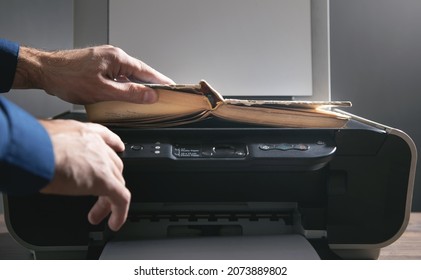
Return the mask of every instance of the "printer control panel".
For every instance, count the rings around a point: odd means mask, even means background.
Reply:
[[[141,143],[137,142],[125,143],[126,147],[124,152],[120,153],[121,158],[162,158],[176,160],[206,160],[218,159],[249,160],[269,158],[274,159],[320,158],[332,156],[336,150],[336,146],[329,141],[323,140],[316,140],[312,141],[292,141],[265,143],[189,143],[177,143],[175,144],[156,141],[157,142]]]
[[[239,142],[231,141],[224,142],[220,141],[211,142],[191,141],[174,141],[174,144],[169,141],[125,142],[126,147],[125,151],[119,154],[126,164],[131,164],[138,167],[142,165],[142,170],[149,168],[153,170],[158,166],[160,170],[195,170],[247,170],[247,169],[268,171],[275,168],[277,170],[314,170],[319,169],[326,165],[331,159],[336,151],[336,147],[331,139],[311,139],[281,139],[281,141],[262,142],[258,141]]]

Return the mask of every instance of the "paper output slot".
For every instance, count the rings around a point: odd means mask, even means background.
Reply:
[[[200,220],[215,221],[222,220],[235,221],[242,220],[257,221],[261,219],[267,219],[271,221],[282,221],[286,224],[291,225],[293,220],[293,212],[277,213],[212,213],[208,213],[204,212],[202,213],[130,213],[128,219],[132,222],[137,222],[141,220],[146,220],[154,222],[158,222],[164,220],[176,222],[180,220],[187,220],[190,222],[195,222]]]

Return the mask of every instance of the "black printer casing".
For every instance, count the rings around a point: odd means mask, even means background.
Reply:
[[[417,155],[415,146],[410,138],[400,131],[353,116],[346,127],[338,129],[301,129],[258,127],[210,120],[203,123],[174,128],[138,129],[119,128],[113,129],[125,142],[126,148],[120,155],[124,163],[124,175],[126,183],[132,194],[132,202],[128,220],[131,224],[144,218],[157,222],[161,219],[176,220],[183,216],[193,225],[200,217],[209,220],[211,224],[221,217],[236,222],[239,217],[246,217],[251,221],[264,217],[275,223],[280,220],[295,229],[315,244],[324,243],[334,256],[341,258],[377,258],[380,249],[394,242],[406,228],[410,213]],[[34,252],[37,258],[89,258],[90,247],[103,246],[110,234],[105,222],[95,226],[88,223],[86,215],[96,199],[92,197],[69,197],[37,194],[29,196],[4,196],[6,220],[9,231],[18,242]],[[219,227],[205,227],[201,235],[218,235]],[[74,113],[62,115],[62,118],[85,118]],[[177,207],[143,207],[143,205],[168,205]],[[271,210],[270,205],[288,205],[293,207],[275,207]],[[254,208],[249,205],[269,205]]]

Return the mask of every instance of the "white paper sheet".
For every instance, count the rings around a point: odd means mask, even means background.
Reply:
[[[319,259],[318,254],[307,240],[303,236],[295,234],[290,234],[286,235],[252,236],[210,237],[204,237],[173,239],[132,240],[130,241],[111,241],[107,243],[100,258],[106,260],[125,260],[136,259],[143,260],[147,259],[152,260],[172,259],[185,260],[197,259],[204,260],[215,260],[219,259],[234,260],[284,259],[293,260],[302,259],[306,260]]]

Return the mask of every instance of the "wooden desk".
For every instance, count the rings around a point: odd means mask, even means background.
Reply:
[[[379,258],[383,260],[391,259],[400,260],[421,260],[421,212],[411,214],[408,226],[406,230],[400,238],[392,244],[382,249]],[[12,239],[7,233],[7,229],[4,220],[4,216],[0,214],[0,259],[2,259],[2,255],[1,253],[5,251],[14,259],[25,258],[29,257],[28,253],[16,243]],[[4,255],[3,259],[5,259]]]
[[[410,218],[409,223],[406,230],[400,238],[392,244],[382,249],[380,253],[379,259],[388,259],[403,260],[407,259],[416,260],[421,260],[421,212],[412,212]]]

